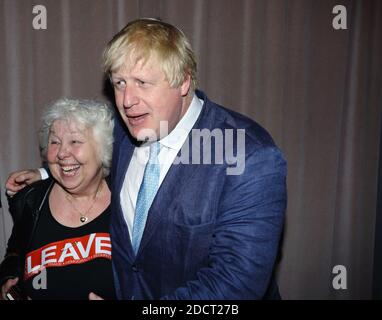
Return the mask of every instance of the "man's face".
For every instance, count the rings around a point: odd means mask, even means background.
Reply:
[[[168,133],[172,131],[187,110],[189,102],[186,98],[190,85],[190,81],[189,77],[177,88],[172,88],[166,79],[161,67],[155,58],[151,57],[144,63],[143,59],[134,64],[128,59],[122,67],[112,74],[112,82],[114,87],[116,104],[123,120],[127,126],[129,131],[133,137],[139,140],[144,140],[148,135],[150,139],[156,138],[160,139],[160,121],[167,121],[168,129]],[[147,130],[142,131],[142,129],[150,129],[152,134],[147,134]]]

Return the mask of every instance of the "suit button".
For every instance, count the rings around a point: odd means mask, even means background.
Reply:
[[[138,272],[138,268],[135,264],[133,265],[132,266],[132,271],[134,272]]]

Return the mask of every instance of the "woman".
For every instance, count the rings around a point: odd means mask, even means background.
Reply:
[[[108,175],[111,161],[113,120],[111,110],[104,104],[88,100],[78,100],[60,99],[45,111],[42,117],[42,126],[40,132],[40,147],[42,158],[47,162],[52,178],[35,183],[21,191],[10,200],[10,209],[14,222],[12,234],[8,242],[7,255],[1,266],[2,298],[6,298],[7,293],[11,294],[15,291],[9,289],[16,284],[30,299],[87,299],[91,292],[108,299],[114,299],[111,260],[111,248],[109,232],[110,210],[110,190],[105,179]]]

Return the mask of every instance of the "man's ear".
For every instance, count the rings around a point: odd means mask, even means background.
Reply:
[[[191,85],[191,76],[188,74],[187,74],[181,86],[181,94],[183,97],[188,95]]]

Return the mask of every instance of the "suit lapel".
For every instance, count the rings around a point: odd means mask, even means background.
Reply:
[[[145,228],[138,253],[139,254],[144,248],[150,240],[159,223],[171,208],[171,205],[176,198],[181,194],[180,186],[187,183],[187,181],[201,166],[191,164],[192,154],[192,134],[190,132],[185,143],[189,143],[189,149],[190,151],[188,156],[189,164],[173,164],[170,168],[157,193],[149,210]],[[210,107],[206,96],[201,96],[204,101],[202,110],[193,128],[194,129],[211,128],[213,113]],[[181,150],[177,153],[177,157],[180,157]]]
[[[129,136],[125,135],[119,144],[119,150],[116,150],[113,156],[117,158],[117,162],[112,163],[116,166],[113,172],[114,172],[113,183],[114,187],[112,193],[112,205],[115,209],[112,210],[113,214],[112,218],[116,223],[113,224],[115,231],[119,234],[117,238],[121,240],[120,243],[121,250],[125,251],[126,256],[127,256],[132,260],[134,260],[134,255],[130,239],[129,231],[126,222],[124,218],[123,211],[121,205],[120,195],[122,188],[125,176],[134,151],[135,146],[131,142]]]
[[[122,142],[118,151],[118,156],[117,169],[115,172],[119,173],[114,178],[116,189],[115,189],[118,193],[119,194],[122,188],[125,176],[130,162],[134,151],[135,145],[131,143],[131,142],[128,136],[125,136],[122,141]]]
[[[158,225],[164,216],[166,216],[168,211],[171,210],[171,205],[173,202],[180,194],[179,190],[181,185],[185,183],[193,174],[198,169],[198,165],[184,165],[180,164],[176,165],[173,164],[170,168],[158,191],[150,208],[149,211],[146,224],[140,246],[139,251],[143,250],[151,238]]]

